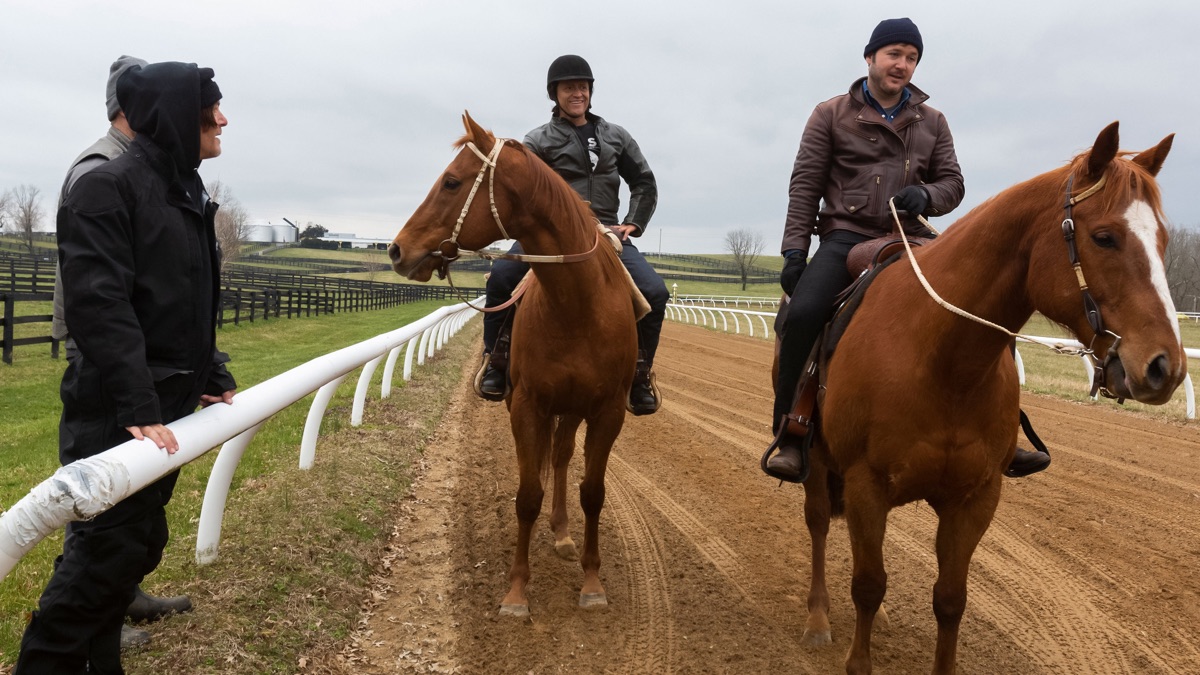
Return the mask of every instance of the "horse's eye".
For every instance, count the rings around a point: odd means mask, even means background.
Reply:
[[[1101,248],[1107,248],[1109,249],[1116,248],[1117,242],[1115,238],[1111,233],[1105,232],[1100,232],[1092,235],[1092,239],[1095,244]]]
[[[455,178],[447,176],[443,182],[443,188],[447,190],[455,190],[461,186],[461,181]]]

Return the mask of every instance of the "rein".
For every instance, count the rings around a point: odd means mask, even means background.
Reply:
[[[1073,207],[1102,189],[1106,181],[1106,176],[1102,176],[1096,183],[1076,196],[1072,196],[1073,176],[1068,179],[1064,206],[1065,216],[1061,226],[1068,250],[1069,260],[1076,274],[1088,322],[1094,333],[1092,341],[1086,349],[1068,349],[1060,345],[1050,347],[1059,353],[1090,356],[1093,363],[1094,373],[1090,396],[1095,396],[1098,392],[1108,398],[1123,399],[1110,391],[1106,385],[1105,367],[1119,356],[1117,352],[1122,337],[1105,329],[1098,304],[1090,292],[1081,265],[1075,240],[1075,225],[1072,212]],[[946,301],[938,295],[927,280],[914,257],[909,241],[902,226],[893,200],[889,200],[889,207],[904,244],[909,261],[921,285],[936,303],[956,315],[1000,331],[1014,338],[1020,338],[1039,344],[1043,343],[1026,335],[1010,331],[1004,327],[972,314]],[[1102,362],[1096,358],[1093,348],[1096,339],[1105,333],[1115,338]],[[918,216],[918,220],[932,231],[936,232],[923,216]]]
[[[494,196],[495,172],[501,150],[509,139],[496,138],[492,151],[485,156],[472,141],[465,144],[483,163],[457,220],[451,236],[440,243],[435,251],[430,252],[429,256],[442,259],[438,268],[439,276],[449,281],[449,264],[466,253],[485,260],[508,260],[529,263],[547,263],[556,264],[582,262],[592,257],[597,250],[603,235],[597,232],[596,240],[591,249],[583,253],[551,255],[492,253],[481,250],[459,250],[458,239],[464,222],[485,174],[488,174],[488,194],[491,213],[504,239],[512,239],[505,229],[499,215]],[[509,300],[500,305],[489,308],[477,307],[464,297],[450,280],[450,285],[467,305],[481,312],[496,312],[507,308],[516,302],[523,294],[527,284],[522,284]]]

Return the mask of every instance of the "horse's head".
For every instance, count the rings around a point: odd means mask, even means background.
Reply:
[[[1173,134],[1148,150],[1135,154],[1118,151],[1118,123],[1113,123],[1100,133],[1092,149],[1076,158],[1067,169],[1053,173],[1057,201],[1064,205],[1054,222],[1063,219],[1063,227],[1043,230],[1039,237],[1056,240],[1037,247],[1031,261],[1033,294],[1037,308],[1048,317],[1072,329],[1081,342],[1094,348],[1096,357],[1104,361],[1105,387],[1114,395],[1153,404],[1166,403],[1186,374],[1186,361],[1173,302],[1168,289],[1164,260],[1168,236],[1162,221],[1161,199],[1155,179],[1171,147]],[[1073,272],[1067,259],[1071,243],[1062,243],[1069,227],[1065,219],[1072,221],[1078,264]],[[1084,309],[1089,295],[1095,302]],[[1075,204],[1067,202],[1069,190]]]
[[[396,236],[387,250],[395,272],[412,280],[427,281],[436,270],[444,278],[446,265],[458,257],[460,249],[473,250],[481,249],[499,239],[512,237],[512,231],[504,231],[514,201],[507,185],[512,172],[519,170],[522,163],[509,163],[502,172],[498,165],[505,142],[479,126],[465,111],[462,119],[467,132],[456,144],[460,151],[438,179],[425,199]]]

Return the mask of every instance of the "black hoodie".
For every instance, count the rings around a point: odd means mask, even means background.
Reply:
[[[219,304],[219,262],[214,231],[216,204],[206,199],[199,173],[201,81],[213,73],[194,64],[162,63],[131,69],[117,83],[118,100],[137,136],[125,154],[81,176],[58,212],[58,239],[68,326],[80,349],[81,358],[63,376],[64,413],[111,415],[120,427],[170,422],[179,416],[166,410],[194,410],[201,393],[217,394],[235,387],[215,347],[215,319]]]
[[[132,130],[139,136],[147,136],[170,157],[178,172],[178,178],[199,208],[202,204],[203,185],[196,170],[200,166],[201,84],[203,80],[214,78],[212,69],[198,68],[196,64],[173,62],[162,62],[140,67],[134,66],[121,76],[116,85],[117,98]]]

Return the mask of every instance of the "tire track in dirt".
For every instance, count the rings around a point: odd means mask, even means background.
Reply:
[[[632,672],[673,673],[675,645],[674,625],[665,560],[646,516],[637,504],[636,491],[621,477],[608,473],[605,482],[610,503],[605,510],[610,516],[631,569],[626,577],[632,615],[639,630],[634,631],[625,651]],[[614,455],[610,455],[610,467],[615,459],[620,462]]]
[[[725,542],[688,511],[675,502],[672,498],[616,455],[611,455],[609,466],[609,478],[626,486],[647,501],[707,559],[739,592],[746,600],[750,597],[740,580],[746,576],[747,570],[741,565],[738,554]]]

